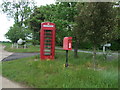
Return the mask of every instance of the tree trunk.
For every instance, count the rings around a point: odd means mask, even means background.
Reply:
[[[25,16],[21,15],[21,20],[20,24],[22,27],[23,23],[24,17]]]
[[[35,47],[35,31],[33,29],[33,39],[32,43]]]
[[[95,71],[96,69],[96,46],[94,46],[93,49],[93,65]]]
[[[74,58],[78,58],[78,48],[79,42],[75,37],[76,40],[75,41],[74,54]]]
[[[16,8],[15,19],[14,17],[15,23],[19,23],[19,17],[18,13],[19,15],[18,8]]]

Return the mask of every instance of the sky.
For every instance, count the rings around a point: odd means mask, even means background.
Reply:
[[[6,15],[2,13],[0,13],[0,41],[8,41],[10,40],[6,39],[5,35],[8,31],[11,25],[12,26],[14,24],[14,20],[12,19],[8,19]],[[37,6],[49,4],[54,4],[55,2],[55,0],[33,0],[35,1]],[[2,0],[0,0],[0,5],[2,2]]]

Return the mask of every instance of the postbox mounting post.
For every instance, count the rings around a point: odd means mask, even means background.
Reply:
[[[65,67],[68,67],[68,50],[66,50],[66,60]]]

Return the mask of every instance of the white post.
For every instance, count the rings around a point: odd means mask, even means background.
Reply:
[[[24,50],[26,48],[26,44],[24,44]]]
[[[13,49],[14,45],[12,42],[12,47]]]
[[[15,47],[15,43],[14,42],[13,47]]]
[[[105,54],[105,46],[103,46],[103,54]]]
[[[19,48],[18,44],[16,44],[17,46],[17,48]]]

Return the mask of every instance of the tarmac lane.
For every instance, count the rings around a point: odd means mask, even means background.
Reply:
[[[7,61],[16,60],[22,58],[28,57],[32,56],[39,55],[39,53],[14,53],[9,56],[3,59],[2,61]]]

